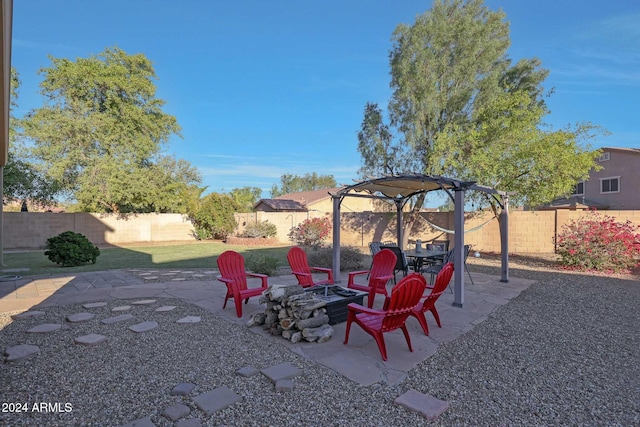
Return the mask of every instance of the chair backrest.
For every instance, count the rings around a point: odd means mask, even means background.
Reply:
[[[389,278],[385,279],[380,279],[381,277],[385,277],[393,276],[394,270],[396,263],[396,256],[389,248],[384,248],[374,255],[373,261],[369,275],[369,286],[376,288],[385,286]]]
[[[247,289],[247,278],[244,263],[244,259],[242,255],[234,251],[228,250],[218,256],[217,261],[218,268],[222,277],[233,281],[240,290],[244,290]]]
[[[381,250],[381,247],[382,243],[380,242],[370,242],[369,244],[369,248],[372,256],[373,256]]]
[[[400,327],[406,320],[413,308],[419,303],[424,291],[426,287],[426,280],[421,274],[415,273],[411,273],[403,278],[397,285],[393,287],[390,298],[385,302],[385,309],[386,313],[382,323],[382,331],[391,331]]]
[[[447,240],[433,240],[432,242],[426,245],[426,249],[429,250],[448,251],[449,249],[449,241]]]
[[[452,263],[456,262],[455,261],[455,248],[450,250],[449,250],[445,256],[444,259],[443,263],[445,264],[449,262]]]
[[[300,285],[303,286],[307,285],[312,286],[313,284],[313,279],[311,275],[311,271],[308,263],[308,259],[305,251],[301,248],[296,246],[290,249],[287,255],[287,259],[291,269],[293,273],[304,273],[307,275],[296,275],[297,278]]]
[[[384,248],[389,250],[393,252],[396,257],[396,262],[394,266],[394,271],[400,270],[405,271],[408,267],[406,257],[402,250],[397,246],[384,246]]]
[[[472,245],[465,245],[464,248],[464,261],[466,264],[466,261],[470,253]]]

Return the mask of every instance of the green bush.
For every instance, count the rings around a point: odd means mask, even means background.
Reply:
[[[235,230],[237,224],[235,220],[234,213],[237,207],[233,199],[225,194],[212,193],[206,196],[193,206],[190,206],[187,213],[194,226],[194,236],[199,240],[224,239]]]
[[[591,210],[588,214],[570,222],[563,227],[556,240],[557,252],[561,257],[561,264],[566,268],[578,270],[592,270],[608,272],[626,272],[638,265],[640,258],[640,234],[638,234],[638,228],[629,221],[624,223],[618,222],[611,216],[601,215]]]
[[[278,258],[274,256],[270,255],[256,254],[252,254],[245,257],[245,267],[249,270],[255,273],[261,274],[265,274],[269,276],[274,276],[277,272],[280,266],[280,262]]]
[[[247,224],[244,231],[241,233],[240,237],[251,238],[271,238],[277,236],[277,228],[275,224],[269,223],[267,220],[262,222],[258,222]]]
[[[90,262],[94,265],[100,253],[99,249],[88,240],[84,235],[70,231],[66,231],[56,236],[47,239],[46,251],[43,253],[51,261],[66,267],[78,266]]]
[[[331,223],[328,218],[317,218],[307,219],[297,226],[292,228],[291,229],[288,236],[291,241],[300,246],[307,247],[312,247],[316,248],[321,246],[330,233],[332,228]]]
[[[340,249],[340,271],[355,271],[365,268],[365,255],[357,248],[349,246],[342,246]],[[310,248],[306,249],[308,261],[310,266],[332,268],[333,262],[333,251],[332,247],[327,247],[325,248]]]

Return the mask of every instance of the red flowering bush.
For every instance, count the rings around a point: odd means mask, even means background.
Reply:
[[[328,218],[317,218],[307,219],[297,226],[292,228],[289,233],[288,236],[290,240],[300,246],[311,247],[320,247],[331,231],[331,224]]]
[[[565,267],[580,270],[592,270],[610,272],[625,272],[637,266],[640,261],[640,236],[637,232],[640,228],[629,221],[623,223],[615,221],[613,217],[590,211],[587,215],[572,221],[563,227],[556,240],[556,251],[561,257],[561,262]]]

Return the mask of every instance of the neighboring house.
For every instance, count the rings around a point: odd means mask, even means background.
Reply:
[[[632,148],[626,148],[604,147],[597,162],[603,168],[598,171],[591,171],[588,180],[577,183],[572,194],[568,197],[554,200],[551,204],[545,206],[540,209],[581,209],[594,208],[598,210],[640,210],[640,149]]]
[[[327,188],[329,189],[316,190],[286,194],[273,199],[260,199],[254,206],[254,211],[275,212],[298,212],[313,211],[327,213],[333,212],[333,202],[330,195],[336,192],[341,188]],[[369,198],[362,198],[350,197],[343,200],[341,206],[342,212],[366,212],[364,211],[378,212],[383,210],[380,202]]]

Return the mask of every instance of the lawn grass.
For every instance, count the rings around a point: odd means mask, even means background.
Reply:
[[[242,254],[246,257],[252,254],[266,254],[277,257],[282,265],[287,265],[286,254],[291,246],[263,247],[255,247],[228,245],[219,241],[200,242],[175,244],[168,243],[164,245],[116,247],[101,248],[96,264],[88,264],[76,267],[62,267],[50,261],[43,251],[15,252],[4,253],[4,261],[3,274],[35,275],[68,274],[83,272],[115,269],[146,268],[186,269],[194,268],[216,268],[216,260],[218,255],[227,250],[234,250]]]

